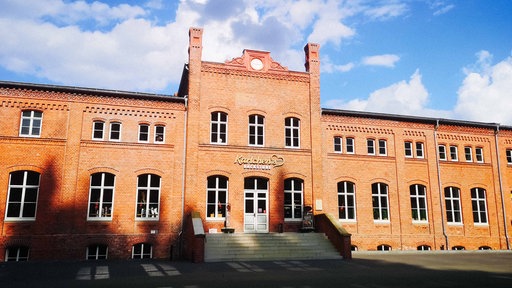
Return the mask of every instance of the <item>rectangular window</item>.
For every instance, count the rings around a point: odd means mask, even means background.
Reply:
[[[154,142],[157,143],[164,143],[165,141],[165,126],[161,125],[156,125],[155,128],[155,138]]]
[[[445,160],[443,161],[447,160],[446,150],[446,146],[444,145],[438,145],[438,150],[439,160]]]
[[[418,184],[410,185],[410,198],[412,217],[413,222],[427,222],[428,218],[427,217],[427,208],[426,187]]]
[[[108,246],[106,245],[91,245],[87,247],[86,258],[88,260],[96,260],[107,259],[108,251]]]
[[[348,154],[354,154],[355,152],[355,145],[354,138],[348,137],[346,139],[346,143],[345,147],[347,155]]]
[[[424,144],[421,142],[417,142],[416,145],[416,157],[419,158],[424,158]]]
[[[211,128],[210,135],[210,144],[227,144],[228,114],[221,112],[212,112],[211,115],[210,130]]]
[[[461,208],[460,199],[460,189],[456,187],[447,187],[444,189],[445,197],[446,215],[448,223],[457,224],[462,224]]]
[[[450,145],[450,160],[453,161],[458,161],[458,151],[457,146],[452,145],[451,147]]]
[[[6,249],[5,257],[5,261],[8,262],[12,262],[10,261],[17,262],[28,261],[29,257],[29,247],[23,246],[11,246]]]
[[[343,138],[341,137],[336,136],[335,138],[334,136],[334,151],[338,153],[342,153],[342,144]]]
[[[373,139],[367,139],[367,154],[370,155],[375,155],[375,140]]]
[[[404,143],[404,147],[405,157],[407,158],[411,158],[413,157],[412,142],[407,141],[405,142]]]
[[[476,147],[475,150],[476,162],[481,163],[485,162],[484,161],[483,154],[483,148],[479,147]]]
[[[512,165],[512,149],[507,149],[506,152],[507,164]]]
[[[91,220],[95,219],[102,220],[112,220],[114,189],[115,175],[108,173],[95,173],[91,175],[90,182],[89,209],[88,207],[88,219]]]
[[[471,162],[473,161],[472,156],[473,158],[472,153],[472,147],[466,146],[465,148],[464,146],[464,150],[465,158],[466,162]]]
[[[355,204],[356,206],[355,199],[355,184],[351,182],[345,181],[341,182],[338,182],[337,186],[338,190],[338,200],[339,220],[356,220],[355,213],[356,209]]]
[[[379,139],[378,141],[379,149],[379,155],[384,156],[388,155],[387,154],[387,141],[383,139]]]
[[[143,142],[145,143],[149,142],[149,133],[150,133],[149,129],[149,125],[145,124],[139,124],[139,135],[138,140],[139,142]]]
[[[487,224],[488,222],[487,216],[486,199],[486,193],[485,189],[479,188],[472,188],[471,191],[472,207],[474,223],[477,224]]]
[[[389,208],[388,197],[388,185],[383,183],[373,183],[372,186],[372,196],[373,216],[375,221],[389,221],[389,213],[388,206]]]
[[[161,177],[157,175],[153,174],[142,174],[137,177],[137,212],[136,217],[137,219],[154,220],[159,220],[159,204],[161,181]]]
[[[252,146],[264,146],[264,117],[260,115],[250,115],[249,118],[249,145]]]
[[[302,220],[303,198],[303,180],[295,178],[285,179],[284,184],[284,216],[286,220]]]
[[[290,117],[285,119],[285,146],[288,148],[299,148],[300,146],[300,121],[298,118]]]
[[[39,137],[41,133],[42,117],[43,113],[39,111],[23,111],[21,117],[19,136],[34,137]]]
[[[110,136],[109,140],[114,141],[120,141],[121,137],[121,123],[116,122],[112,122],[111,124],[110,122]]]
[[[92,139],[97,140],[103,140],[104,138],[104,131],[105,123],[102,121],[94,121],[93,124],[93,132]]]
[[[6,211],[6,220],[35,220],[38,195],[39,190],[40,174],[32,171],[16,171],[9,174],[9,187]]]

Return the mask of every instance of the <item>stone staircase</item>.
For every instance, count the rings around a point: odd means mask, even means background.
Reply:
[[[206,234],[205,251],[205,262],[236,261],[263,261],[286,260],[304,260],[327,259],[342,259],[342,257],[323,233],[280,233],[258,234],[230,233],[210,233]]]

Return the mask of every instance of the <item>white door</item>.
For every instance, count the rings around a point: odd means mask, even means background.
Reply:
[[[244,232],[249,233],[266,233],[269,231],[268,226],[268,180],[263,178],[246,178],[244,186],[244,200],[245,204],[244,219]]]

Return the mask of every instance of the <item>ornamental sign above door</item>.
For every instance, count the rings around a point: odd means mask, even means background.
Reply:
[[[282,166],[284,163],[284,158],[280,156],[274,154],[267,158],[263,158],[259,156],[251,156],[247,157],[242,155],[237,156],[234,163],[239,165],[243,165],[243,169],[260,170],[270,170],[274,168]]]

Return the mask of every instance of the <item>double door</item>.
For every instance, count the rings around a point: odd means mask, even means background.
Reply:
[[[249,233],[269,233],[268,203],[268,180],[263,178],[246,178],[244,186],[244,232]]]

